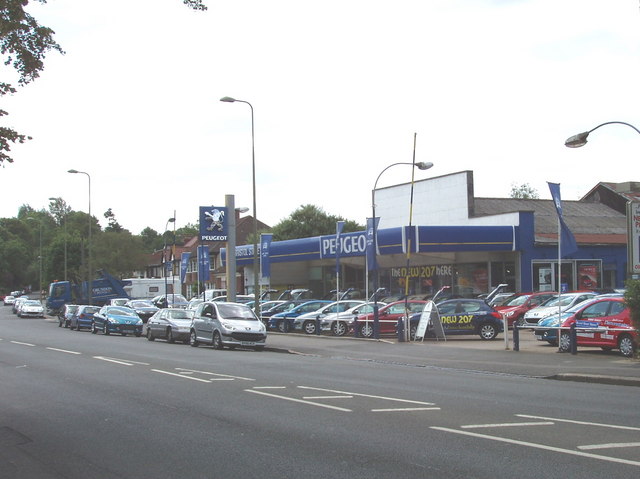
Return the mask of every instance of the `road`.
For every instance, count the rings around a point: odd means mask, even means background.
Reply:
[[[71,331],[41,319],[19,319],[6,308],[1,308],[0,321],[0,478],[225,478],[229,477],[306,478],[474,478],[617,477],[640,474],[640,418],[635,387],[553,381],[516,375],[447,368],[420,368],[405,364],[251,350],[219,351],[139,338]]]

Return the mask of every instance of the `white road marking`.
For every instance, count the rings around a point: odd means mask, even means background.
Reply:
[[[352,410],[324,404],[310,401],[272,394],[263,391],[252,389],[245,389],[245,391],[253,393],[271,397],[284,400],[306,404],[340,411],[347,412],[352,412]]]
[[[133,363],[126,362],[119,360],[117,360],[100,356],[93,356],[94,359],[96,359],[114,363],[122,365],[131,366],[133,366]]]
[[[172,376],[201,382],[209,383],[212,381],[204,379],[203,379],[187,376],[180,374],[156,369],[152,369],[151,371],[160,373]]]
[[[463,429],[484,428],[510,427],[533,426],[549,425],[553,425],[556,423],[549,421],[543,422],[532,422],[510,423],[486,424],[471,425],[467,425],[459,426]]]
[[[30,343],[21,342],[17,341],[9,341],[12,343],[18,345],[22,345],[31,347],[35,347],[35,345]]]
[[[62,352],[65,353],[78,355],[82,354],[82,353],[74,351],[60,349],[49,347],[45,348],[52,351]]]
[[[176,370],[181,371],[185,373],[196,373],[214,376],[218,376],[222,378],[235,379],[249,381],[255,381],[255,379],[236,376],[229,375],[210,372],[190,369],[180,368],[176,368]]]
[[[619,429],[627,430],[640,431],[639,427],[626,426],[598,423],[565,419],[553,418],[518,414],[515,416],[526,418],[546,420],[558,422],[563,422],[582,425],[586,425]]]
[[[284,386],[263,386],[259,387],[252,388],[254,389],[269,389],[267,390],[276,389],[286,389],[286,387]]]
[[[312,390],[329,392],[339,394],[351,395],[355,396],[386,400],[407,403],[412,404],[416,404],[428,406],[434,406],[434,403],[418,401],[396,398],[364,394],[349,392],[334,390],[319,388],[310,387],[304,386],[296,386],[299,388]]]
[[[401,412],[422,411],[435,410],[439,410],[442,408],[438,407],[418,407],[414,408],[397,408],[377,409],[373,409],[370,411],[375,412]]]
[[[588,453],[579,451],[565,449],[547,445],[534,443],[493,436],[465,431],[441,427],[431,426],[430,429],[431,429],[479,438],[491,440],[517,445],[560,453],[588,458],[610,462],[625,464],[640,467],[640,462]]]
[[[339,396],[303,396],[303,399],[307,400],[312,399],[351,399],[354,397],[351,395],[343,395]]]
[[[640,447],[640,442],[635,442],[631,443],[616,443],[600,444],[588,445],[578,446],[578,449],[583,450],[609,449],[617,448],[621,448]]]

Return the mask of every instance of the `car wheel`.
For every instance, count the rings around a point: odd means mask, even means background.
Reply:
[[[199,342],[196,335],[195,330],[191,330],[190,334],[190,338],[189,342],[190,346],[194,347],[198,347],[199,343]]]
[[[102,331],[104,335],[109,335],[110,333],[107,323],[105,323],[104,322]]]
[[[286,332],[285,328],[285,324],[284,320],[279,320],[277,324],[277,330],[282,333],[284,333]]]
[[[63,323],[62,319],[59,319],[58,323],[58,327],[62,327],[62,323]]]
[[[214,331],[212,339],[212,345],[214,349],[219,350],[223,349],[225,347],[224,346],[222,342],[220,334],[218,331]]]
[[[348,330],[346,323],[345,323],[341,321],[334,321],[334,322],[331,327],[332,334],[336,336],[345,336]]]
[[[562,352],[569,352],[570,350],[570,336],[568,332],[562,332],[560,336],[559,346],[559,350]]]
[[[152,333],[151,329],[148,326],[147,328],[146,337],[148,340],[149,341],[154,341],[155,339],[155,338]]]
[[[620,351],[622,355],[629,358],[633,357],[635,350],[632,337],[625,334],[626,335],[621,335],[618,341],[618,346]]]
[[[486,340],[491,340],[495,339],[498,333],[497,328],[493,324],[485,322],[481,324],[479,332],[481,339]]]
[[[310,320],[312,321],[305,321],[303,324],[303,331],[307,334],[311,335],[316,333],[316,324],[315,320]]]
[[[64,328],[69,328],[70,324],[70,321],[66,320],[65,320],[64,324]]]
[[[75,327],[72,322],[70,325],[70,328],[68,329],[72,330],[72,331],[76,329],[76,325]]]
[[[360,324],[359,331],[360,335],[365,338],[369,338],[373,337],[373,324],[369,323],[370,322],[366,322],[361,325]]]
[[[410,339],[411,341],[415,341],[417,330],[417,325],[413,324],[411,324],[410,327]]]
[[[96,334],[97,333],[97,329],[95,323],[96,322],[92,322],[91,327],[91,332],[92,334]]]
[[[166,337],[167,342],[172,344],[175,342],[175,338],[173,337],[172,330],[171,328],[167,328]]]

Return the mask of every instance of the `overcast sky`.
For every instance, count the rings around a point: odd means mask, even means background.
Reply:
[[[252,206],[250,108],[244,103],[220,103],[220,97],[230,96],[250,102],[254,107],[258,219],[273,226],[304,204],[315,204],[327,212],[363,223],[371,210],[371,190],[380,172],[393,162],[412,162],[413,138],[417,132],[416,160],[434,162],[432,170],[416,172],[416,180],[472,169],[477,197],[508,197],[513,184],[529,183],[544,198],[550,198],[547,181],[560,182],[563,200],[579,199],[600,181],[639,181],[640,135],[620,124],[604,127],[594,132],[585,148],[567,149],[563,140],[606,121],[625,121],[640,127],[640,7],[638,0],[329,0],[314,2],[295,0],[205,0],[210,10],[196,13],[177,0],[49,0],[46,5],[34,4],[29,9],[41,23],[52,28],[66,55],[49,54],[42,77],[1,102],[10,115],[1,122],[33,137],[33,141],[12,147],[14,162],[0,169],[0,217],[14,217],[23,203],[37,209],[48,208],[48,197],[62,197],[75,210],[88,210],[87,176],[66,173],[73,168],[91,174],[91,212],[106,226],[103,214],[110,207],[121,225],[136,234],[148,226],[161,233],[175,209],[178,227],[197,222],[199,206],[224,205],[225,194],[234,194],[236,206]],[[378,187],[410,181],[410,166],[395,166],[381,177]],[[3,66],[2,79],[13,79],[11,70]]]

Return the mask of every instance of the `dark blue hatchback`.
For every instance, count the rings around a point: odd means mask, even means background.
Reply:
[[[482,340],[493,340],[503,329],[502,316],[493,308],[480,299],[451,299],[440,303],[436,306],[442,325],[445,335],[454,334],[458,335],[469,334],[478,334]],[[415,337],[421,313],[417,313],[410,318],[410,328],[411,340]],[[434,326],[429,320],[425,337],[435,337]]]

